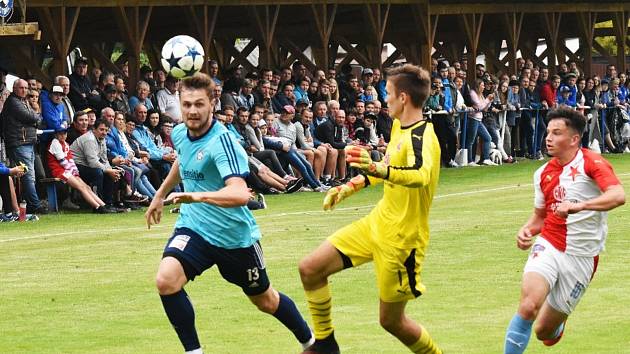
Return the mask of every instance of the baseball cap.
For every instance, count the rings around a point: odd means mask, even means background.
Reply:
[[[365,68],[364,70],[363,68],[362,75],[373,75],[373,70],[370,68]]]
[[[86,57],[80,56],[82,57],[77,57],[75,61],[75,64],[81,63],[86,64],[88,64],[88,59]]]
[[[299,98],[301,99],[297,100],[296,105],[300,105],[303,104],[308,105],[309,103],[309,101],[305,98]]]
[[[259,120],[258,124],[258,128],[259,127],[267,126],[267,124],[265,120],[264,119],[260,119],[262,120]]]
[[[67,132],[67,128],[62,126],[60,127],[56,129],[55,128],[55,133],[63,133]]]
[[[55,85],[52,88],[51,93],[58,93],[63,94],[63,88],[61,86]]]
[[[295,108],[293,106],[289,105],[284,105],[282,109],[284,114],[285,113],[294,114],[295,112]]]
[[[569,92],[572,90],[567,86],[563,86],[560,90],[563,94],[565,92]]]
[[[605,78],[601,80],[601,84],[609,84],[609,80]]]

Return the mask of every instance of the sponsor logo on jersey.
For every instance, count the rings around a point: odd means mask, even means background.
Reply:
[[[546,248],[542,245],[540,244],[536,244],[532,247],[531,256],[533,258],[535,258],[539,256],[539,253],[542,253],[545,249]]]
[[[557,185],[554,189],[553,191],[554,199],[559,202],[565,201],[564,200],[566,195],[566,191],[564,187],[560,185]]]
[[[575,181],[575,177],[580,174],[577,168],[572,166],[571,165],[569,174],[572,178],[572,181]]]
[[[205,178],[204,174],[202,172],[195,170],[182,170],[182,175],[183,179],[196,180],[204,180]]]
[[[198,151],[196,155],[196,159],[199,161],[203,159],[204,155],[204,151],[203,150],[199,150],[201,151]]]

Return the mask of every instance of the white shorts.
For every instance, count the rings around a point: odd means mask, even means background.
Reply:
[[[542,237],[538,237],[535,243],[532,247],[528,260],[524,268],[524,273],[533,272],[540,274],[546,279],[549,285],[550,291],[547,297],[547,303],[558,311],[568,315],[573,311],[586,290],[597,268],[598,256],[592,257],[585,257],[569,255],[558,250]]]

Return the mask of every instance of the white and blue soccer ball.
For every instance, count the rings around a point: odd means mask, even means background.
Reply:
[[[168,40],[162,48],[161,55],[161,63],[166,73],[176,78],[182,78],[193,75],[201,70],[205,59],[205,54],[202,46],[195,38],[185,35],[178,35]]]

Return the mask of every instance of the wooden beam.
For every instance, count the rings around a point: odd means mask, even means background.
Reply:
[[[372,67],[381,67],[381,59],[383,44],[383,40],[389,17],[391,5],[390,3],[384,4],[365,4],[363,8],[367,19],[368,29],[372,39],[367,47],[367,56]]]
[[[474,14],[466,14],[461,16],[463,27],[466,34],[467,42],[467,53],[468,61],[467,74],[468,80],[472,82],[476,77],[476,61],[480,35],[484,17],[484,14]]]
[[[271,67],[276,65],[276,61],[273,57],[272,52],[272,46],[280,9],[280,5],[264,5],[262,6],[251,6],[249,9],[254,21],[253,20],[256,36],[262,45],[259,48],[259,67]]]
[[[339,43],[340,46],[362,66],[370,66],[370,60],[358,50],[344,37],[340,35],[333,35],[335,41]]]
[[[29,36],[36,37],[40,33],[39,26],[39,22],[27,22],[25,23],[10,23],[4,24],[0,26],[0,37],[19,36]]]
[[[551,76],[557,72],[557,67],[556,63],[558,48],[558,35],[562,18],[562,13],[556,12],[549,12],[544,14],[544,23],[546,31],[547,53],[547,59]],[[564,62],[564,57],[562,61],[558,60],[560,62]]]
[[[586,77],[592,77],[592,50],[595,34],[595,25],[597,21],[597,12],[582,12],[577,14],[579,27],[582,33],[580,37],[581,41],[581,47],[585,47],[584,53],[583,70]]]
[[[437,27],[439,20],[439,15],[431,15],[428,2],[423,4],[412,4],[410,5],[413,18],[416,25],[417,31],[420,35],[421,39],[419,58],[420,58],[419,64],[428,70],[430,70],[432,51],[434,46]],[[414,46],[410,46],[411,50]]]
[[[8,52],[12,58],[13,63],[17,66],[18,74],[22,74],[24,77],[33,76],[37,79],[42,82],[43,86],[47,88],[51,87],[53,82],[50,75],[42,70],[41,65],[33,59],[29,44],[19,44],[21,45],[12,46]]]
[[[121,69],[111,61],[111,55],[106,55],[101,49],[97,43],[92,43],[91,47],[91,51],[93,58],[97,60],[101,66],[101,68],[109,72],[117,74],[122,75]]]
[[[117,23],[122,35],[125,40],[126,50],[129,56],[128,59],[129,76],[127,84],[129,88],[135,88],[136,84],[139,79],[140,57],[147,31],[153,8],[152,5],[142,9],[138,6],[130,7],[119,5],[114,10]]]
[[[311,4],[311,5],[313,23],[319,36],[321,48],[321,54],[315,56],[316,64],[326,70],[330,65],[331,58],[329,48],[333,28],[338,6],[338,4],[330,4],[324,3],[322,4]],[[334,57],[332,61],[334,62]]]
[[[199,36],[206,58],[209,58],[211,50],[212,41],[220,9],[220,6],[212,6],[204,5],[198,6],[190,5],[188,8],[188,13],[195,27],[196,31]],[[209,68],[209,64],[208,60],[204,60],[203,72],[207,73]]]
[[[55,8],[38,8],[37,12],[45,32],[44,35],[52,49],[53,53],[53,75],[67,75],[68,71],[66,60],[75,31],[80,11],[80,7],[62,7]]]
[[[283,38],[278,42],[287,49],[291,52],[293,56],[295,56],[310,72],[314,72],[317,68],[315,64],[303,53],[303,49],[290,39],[288,38]]]
[[[611,53],[609,53],[607,49],[602,46],[595,40],[594,40],[592,44],[592,48],[594,49],[607,59],[608,63],[613,63],[615,62],[615,58],[613,57]]]
[[[628,12],[624,11],[616,12],[613,18],[613,27],[615,34],[617,45],[617,68],[618,72],[626,72],[627,67],[626,62],[626,50],[627,46],[626,42],[628,34]]]
[[[520,38],[523,20],[524,18],[524,13],[509,12],[504,15],[504,23],[506,27],[508,36],[507,39],[508,52],[506,57],[509,62],[509,67],[512,74],[518,75],[517,70],[517,53],[519,45]]]
[[[259,45],[255,40],[251,40],[243,49],[242,51],[239,51],[233,46],[234,40],[228,41],[222,41],[223,49],[225,51],[235,59],[226,66],[226,70],[235,67],[236,67],[240,64],[249,72],[256,70],[254,66],[246,57]]]
[[[400,58],[402,56],[402,52],[398,49],[397,49],[383,62],[382,67],[386,68],[394,64],[394,62]]]

